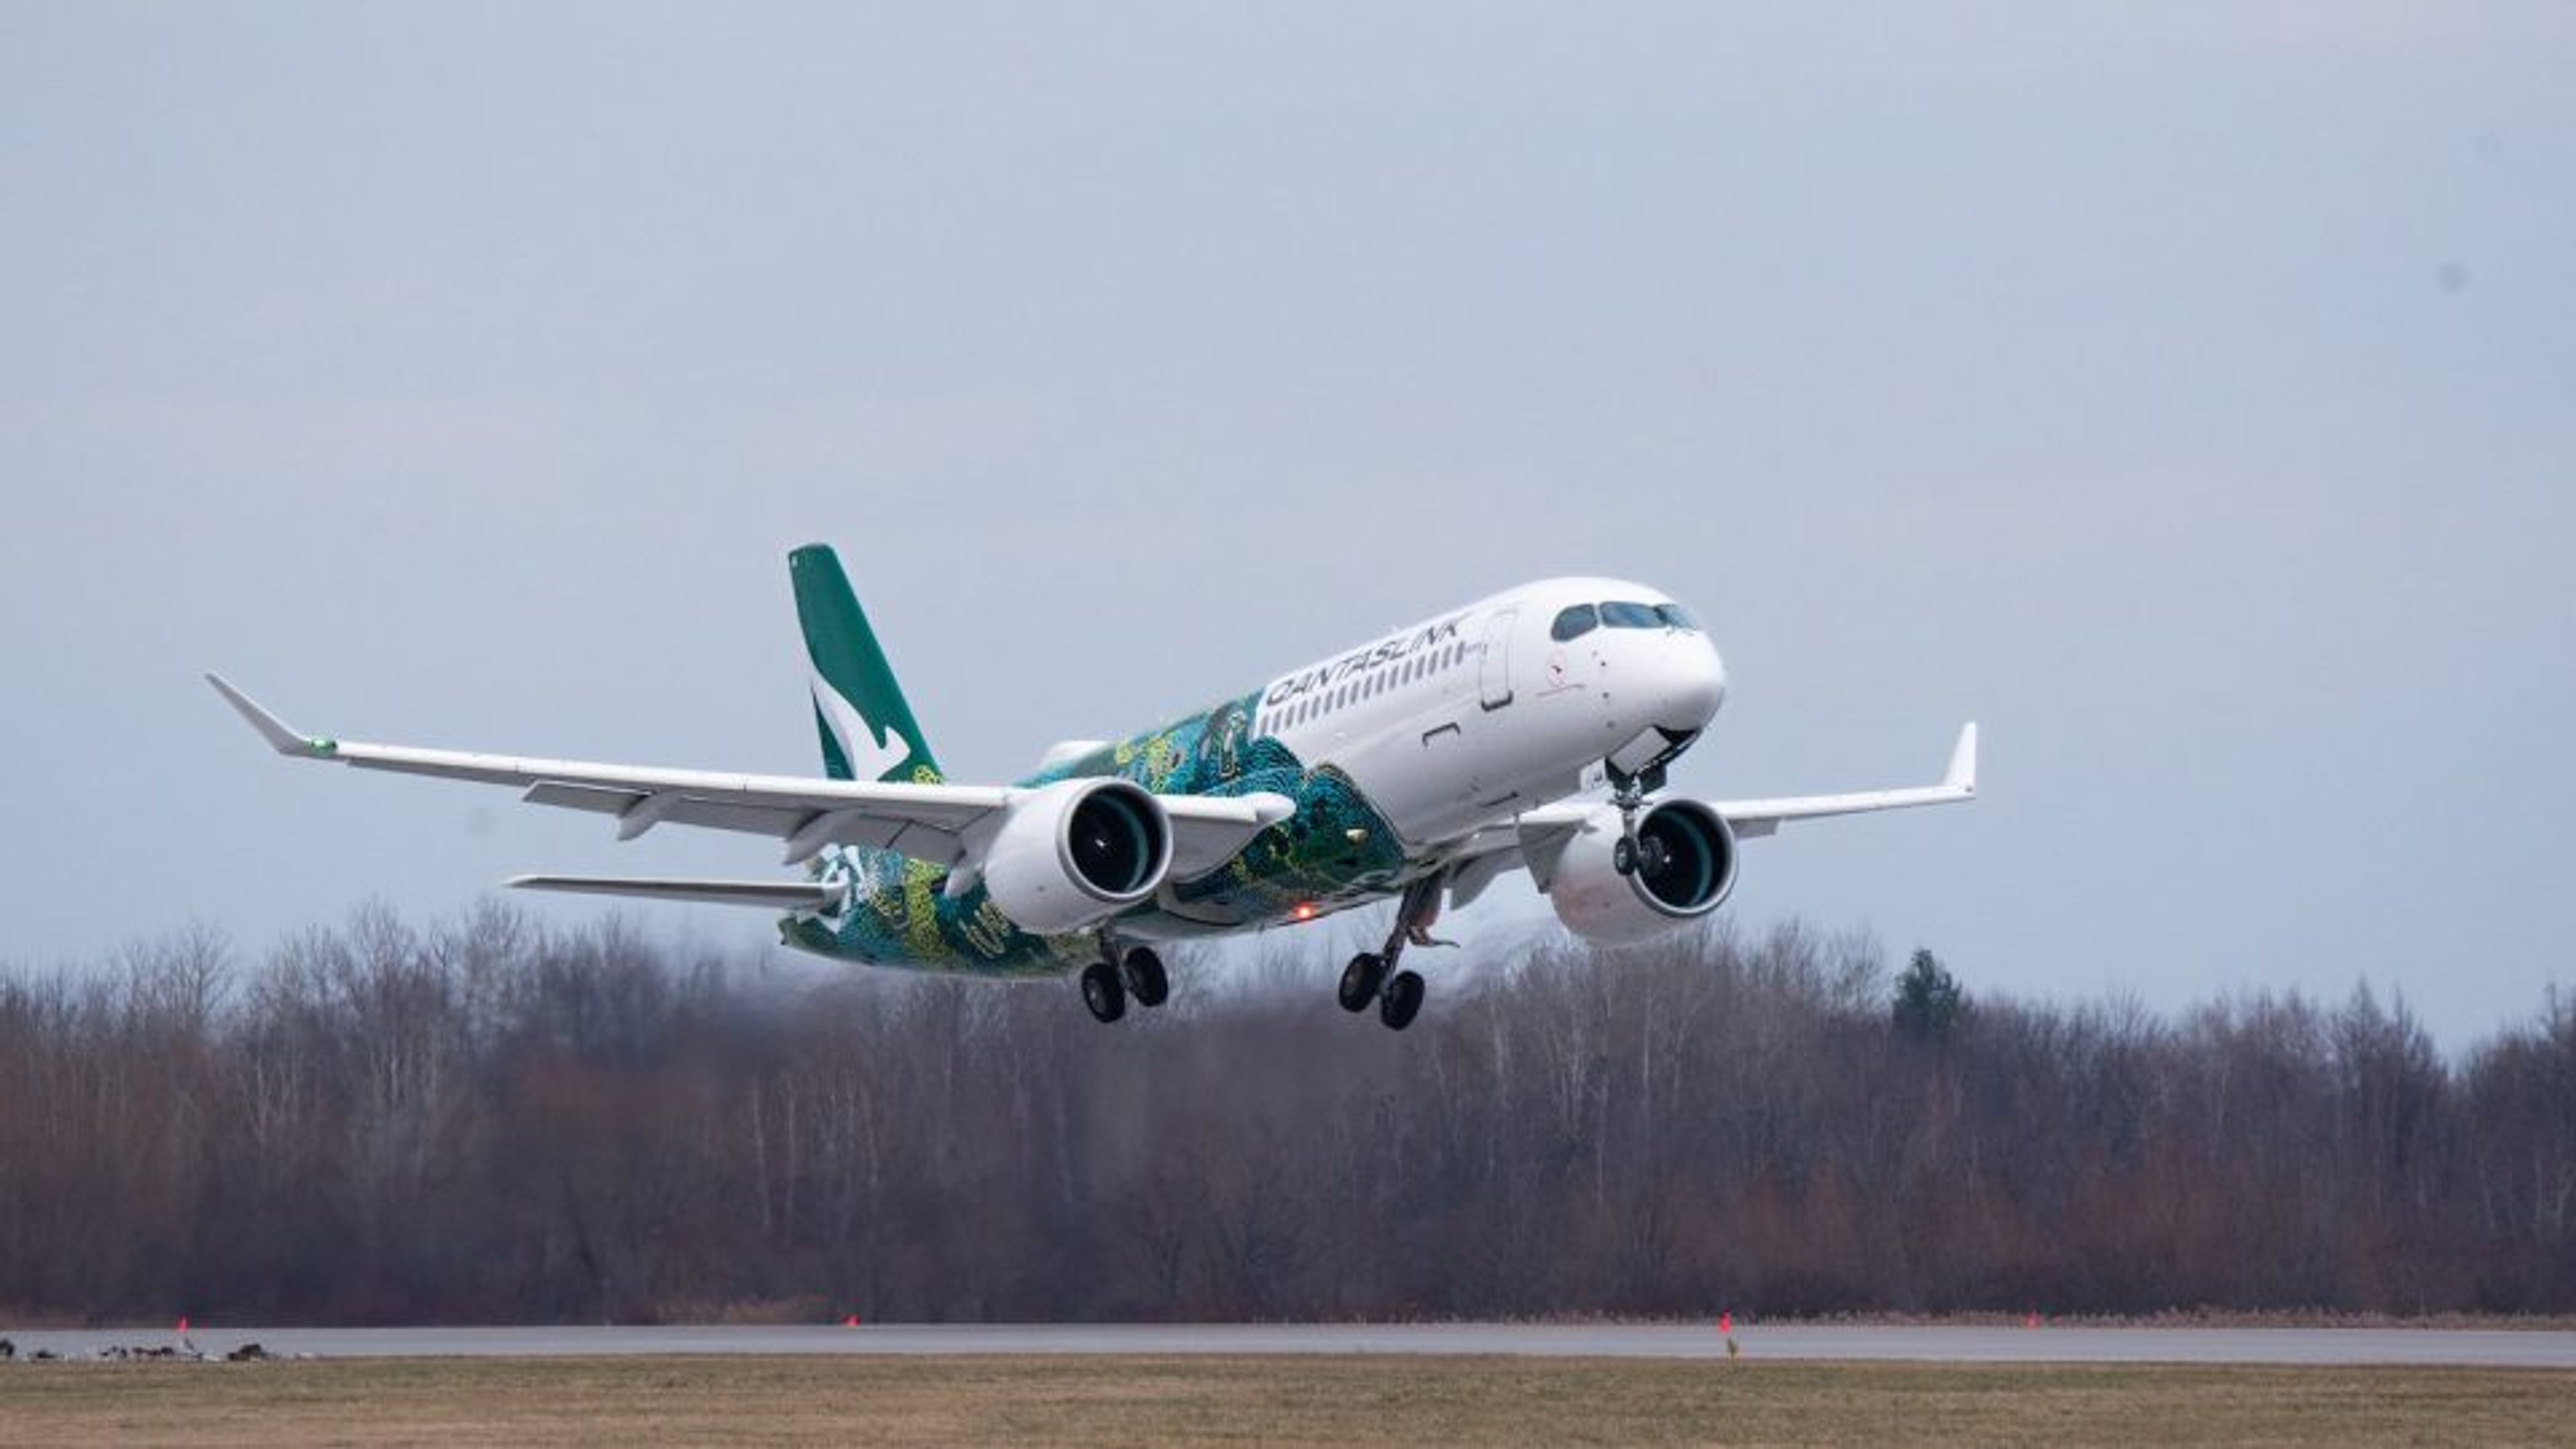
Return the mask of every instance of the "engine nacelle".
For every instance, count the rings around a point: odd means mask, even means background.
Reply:
[[[1031,792],[1014,801],[983,855],[982,880],[993,901],[1019,928],[1040,935],[1077,931],[1150,897],[1163,880],[1171,861],[1171,823],[1152,794],[1132,782],[1111,777],[1064,780]]]
[[[1616,870],[1614,854],[1622,833],[1618,808],[1605,804],[1587,818],[1560,853],[1545,888],[1560,919],[1570,930],[1590,941],[1615,945],[1647,939],[1714,911],[1732,891],[1737,865],[1736,841],[1719,813],[1696,800],[1667,800],[1644,809],[1638,820],[1639,864],[1634,874],[1622,875]]]

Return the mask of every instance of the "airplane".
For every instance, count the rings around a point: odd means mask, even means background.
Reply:
[[[1611,578],[1555,577],[1495,594],[1279,675],[1253,690],[1122,741],[1067,740],[1045,751],[1035,773],[1009,786],[951,783],[938,765],[833,550],[818,543],[789,555],[825,776],[771,776],[504,756],[333,739],[296,731],[217,674],[205,677],[276,751],[294,758],[518,787],[527,802],[609,815],[622,842],[673,824],[775,837],[802,881],[521,875],[511,887],[776,909],[782,943],[836,960],[981,977],[1076,976],[1083,1005],[1103,1024],[1167,1001],[1170,983],[1157,946],[1314,920],[1386,899],[1399,904],[1383,946],[1354,956],[1337,983],[1338,1004],[1402,1032],[1423,1007],[1425,980],[1401,961],[1446,910],[1466,907],[1506,871],[1525,868],[1567,929],[1597,944],[1642,941],[1711,914],[1735,887],[1739,845],[1793,821],[1967,801],[1975,795],[1976,724],[1964,726],[1938,785],[1737,802],[1664,795],[1669,768],[1707,729],[1727,695],[1722,659],[1694,616],[1661,590]]]

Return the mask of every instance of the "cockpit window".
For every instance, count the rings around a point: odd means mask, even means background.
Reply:
[[[1666,625],[1674,629],[1696,631],[1699,627],[1695,618],[1679,604],[1669,602],[1657,606],[1657,612]]]
[[[1668,626],[1654,605],[1625,601],[1604,603],[1598,608],[1602,624],[1612,628],[1660,628]]]
[[[1600,618],[1595,606],[1587,603],[1568,607],[1559,613],[1552,624],[1551,637],[1560,642],[1576,639],[1598,627]]]

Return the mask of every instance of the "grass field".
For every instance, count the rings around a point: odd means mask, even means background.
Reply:
[[[2101,1442],[2346,1444],[2375,1442],[2552,1443],[2576,1442],[2576,1373],[2521,1370],[1878,1365],[1407,1358],[1076,1359],[817,1359],[347,1360],[225,1365],[68,1363],[0,1366],[0,1442],[228,1444],[423,1442],[658,1444],[753,1442],[1112,1444],[1885,1443]]]

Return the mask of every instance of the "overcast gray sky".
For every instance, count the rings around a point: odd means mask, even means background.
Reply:
[[[2161,1008],[2255,986],[2399,989],[2455,1047],[2575,981],[2576,689],[2576,11],[2562,4],[1852,7],[1420,6],[744,7],[7,4],[0,6],[0,652],[2,958],[40,966],[201,918],[253,948],[370,896],[438,915],[518,869],[768,872],[769,844],[672,830],[620,848],[597,820],[519,807],[508,792],[286,765],[262,751],[196,676],[223,668],[303,727],[361,738],[777,771],[816,768],[783,553],[809,538],[839,544],[943,762],[968,778],[1019,774],[1053,738],[1122,734],[1449,603],[1551,572],[1612,571],[1669,587],[1713,624],[1734,696],[1676,783],[1714,796],[1914,783],[1933,776],[1961,719],[1986,723],[1986,795],[1974,808],[1791,829],[1750,847],[1734,913],[1751,925],[1791,916],[1938,949],[1971,985],[2072,997],[2126,990]],[[1524,884],[1467,917],[1486,956],[1536,908]],[[767,937],[754,913],[654,914],[705,939]]]

